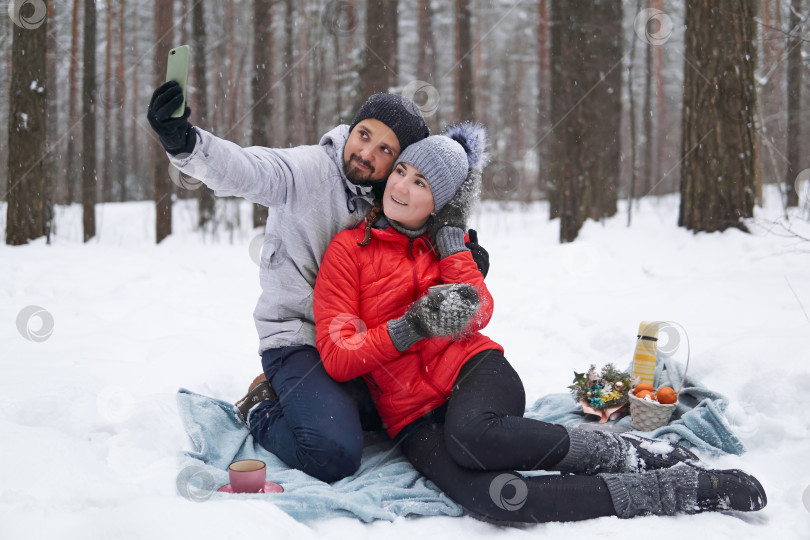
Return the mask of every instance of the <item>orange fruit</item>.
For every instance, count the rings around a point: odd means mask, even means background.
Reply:
[[[634,394],[639,398],[638,394],[643,391],[647,391],[652,394],[655,390],[652,384],[646,383],[639,383],[633,390]]]
[[[676,403],[678,399],[677,394],[672,387],[665,386],[659,389],[657,393],[657,397],[659,402],[663,404],[672,404]]]
[[[636,397],[640,399],[645,399],[645,397],[649,396],[652,401],[655,401],[655,396],[651,391],[644,389],[635,394]]]

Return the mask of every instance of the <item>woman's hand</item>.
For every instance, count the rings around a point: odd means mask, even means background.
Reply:
[[[433,291],[417,300],[401,318],[389,321],[388,330],[395,347],[400,351],[406,350],[421,339],[432,337],[447,337],[460,335],[478,311],[480,304],[479,296],[475,288],[468,284],[453,284],[448,287]]]
[[[431,236],[435,242],[440,259],[467,249],[464,243],[464,234],[471,209],[480,197],[481,181],[481,172],[471,168],[467,177],[451,200],[433,217],[430,227]]]

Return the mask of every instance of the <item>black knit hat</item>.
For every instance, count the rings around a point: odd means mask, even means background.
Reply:
[[[409,99],[400,95],[383,93],[379,93],[371,96],[359,110],[350,127],[350,131],[361,121],[367,119],[374,119],[380,121],[392,130],[396,136],[400,145],[400,152],[411,144],[428,137],[430,133],[419,108]]]

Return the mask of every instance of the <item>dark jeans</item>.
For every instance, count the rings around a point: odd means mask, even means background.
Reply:
[[[316,349],[310,346],[293,346],[266,350],[261,357],[265,375],[278,395],[279,400],[269,400],[256,406],[251,412],[249,421],[251,433],[260,445],[280,458],[287,464],[325,482],[333,482],[355,473],[359,467],[363,445],[363,430],[381,429],[381,423],[362,379],[339,384],[327,374]]]
[[[500,352],[490,349],[474,356],[462,368],[447,404],[406,426],[396,437],[404,453],[417,470],[431,480],[450,497],[472,512],[492,519],[519,522],[575,521],[616,514],[606,484],[598,476],[560,475],[522,476],[515,470],[548,470],[566,455],[569,445],[567,431],[561,426],[523,417],[525,406],[525,393],[518,375]]]

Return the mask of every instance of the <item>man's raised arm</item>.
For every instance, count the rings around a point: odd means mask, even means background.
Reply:
[[[195,127],[188,121],[191,111],[188,106],[181,117],[172,119],[171,114],[179,107],[183,100],[181,87],[175,81],[169,81],[160,86],[154,93],[148,109],[147,118],[151,126],[158,136],[172,163],[185,174],[202,182],[214,191],[217,196],[239,196],[253,202],[268,206],[284,204],[288,186],[293,180],[293,175],[288,161],[283,158],[285,153],[262,147],[243,148],[232,142],[219,138],[204,130]]]

